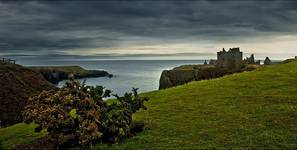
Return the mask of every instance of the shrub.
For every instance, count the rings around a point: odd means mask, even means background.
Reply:
[[[127,93],[122,97],[117,96],[119,95],[113,95],[117,98],[118,102],[112,104],[107,106],[107,109],[104,114],[105,114],[103,120],[105,121],[102,123],[104,130],[104,139],[105,139],[109,142],[115,142],[122,138],[126,136],[131,136],[130,129],[132,121],[132,114],[139,110],[140,108],[147,109],[144,105],[144,101],[148,101],[148,99],[146,98],[142,98],[138,95],[137,90],[138,89],[133,88],[133,93]]]
[[[103,99],[110,96],[111,92],[110,90],[106,90],[101,86],[85,86],[85,83],[81,84],[77,81],[70,81],[65,84],[65,86],[58,90],[44,91],[37,96],[30,98],[23,114],[25,122],[29,123],[33,121],[39,125],[35,130],[38,132],[45,128],[49,132],[48,136],[51,141],[58,145],[70,146],[74,146],[78,145],[83,146],[90,146],[92,143],[105,141],[112,142],[116,142],[122,138],[129,136],[131,131],[132,114],[139,110],[141,108],[145,109],[144,102],[148,100],[147,98],[141,98],[137,93],[137,89],[133,89],[133,93],[127,93],[122,97],[115,95],[117,101],[112,104],[108,105]]]

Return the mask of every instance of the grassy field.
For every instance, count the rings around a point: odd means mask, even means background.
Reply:
[[[29,143],[38,138],[42,137],[46,135],[46,132],[44,131],[37,133],[34,132],[34,127],[35,129],[36,125],[32,123],[30,124],[20,123],[9,127],[0,129],[0,149],[6,149],[10,148],[15,145],[20,144],[24,144]]]
[[[111,146],[98,144],[93,147],[95,149],[175,149],[216,148],[220,149],[224,148],[271,149],[297,149],[297,60],[289,63],[262,67],[254,71],[235,74],[212,80],[194,82],[181,86],[159,91],[155,91],[143,94],[151,98],[147,104],[148,110],[139,112],[134,116],[134,120],[144,122],[146,126],[146,130],[142,133],[132,138],[124,140],[120,143]],[[18,131],[28,126],[20,124],[20,127],[16,126],[0,129],[0,140],[6,148],[17,143],[27,142],[33,138],[24,141],[20,141],[16,138],[20,136]],[[21,135],[33,135],[32,130],[27,130],[26,133],[21,131]],[[9,136],[4,135],[9,134]]]

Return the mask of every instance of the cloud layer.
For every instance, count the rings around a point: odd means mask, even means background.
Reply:
[[[269,43],[281,37],[293,37],[287,40],[289,41],[296,38],[297,28],[297,2],[289,0],[283,1],[279,0],[243,1],[234,1],[230,0],[220,1],[213,0],[193,1],[120,1],[77,1],[14,1],[0,2],[0,53],[27,53],[52,54],[67,53],[65,54],[102,53],[178,53],[189,52],[205,52],[218,46],[231,45],[233,44],[244,45],[248,47],[249,43]],[[292,52],[292,45],[284,52]],[[270,51],[268,49],[262,51]]]

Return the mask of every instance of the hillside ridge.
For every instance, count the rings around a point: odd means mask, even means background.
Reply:
[[[0,113],[1,126],[5,126],[13,124],[22,121],[21,112],[25,105],[28,98],[29,97],[35,94],[37,94],[43,90],[55,89],[55,86],[48,82],[41,74],[23,66],[15,64],[0,62],[0,86],[1,84],[0,93],[0,109],[1,115]]]

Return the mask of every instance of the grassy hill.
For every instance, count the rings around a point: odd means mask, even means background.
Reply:
[[[53,89],[55,87],[43,78],[41,74],[30,69],[19,65],[15,64],[0,62],[0,117],[1,125],[4,126],[13,124],[21,121],[21,112],[26,104],[26,100],[31,96],[39,93],[43,90]]]
[[[148,110],[139,112],[134,116],[134,120],[144,122],[146,126],[146,130],[142,133],[132,138],[124,140],[121,143],[110,146],[106,145],[96,145],[94,149],[107,149],[111,148],[120,149],[159,149],[218,148],[252,148],[297,149],[297,61],[293,61],[289,63],[262,67],[254,71],[235,74],[212,80],[199,81],[180,86],[159,91],[155,91],[143,94],[151,98],[147,104]],[[18,138],[20,138],[18,130],[25,128],[29,129],[22,132],[23,138],[27,135],[32,137],[33,131],[28,125],[21,124],[19,127],[12,127],[0,129],[0,140],[4,147],[9,147],[15,144],[19,144]],[[11,129],[10,136],[4,136]],[[14,132],[17,135],[13,136]],[[34,135],[37,137],[41,135]],[[28,142],[31,138],[27,141],[21,142]]]

